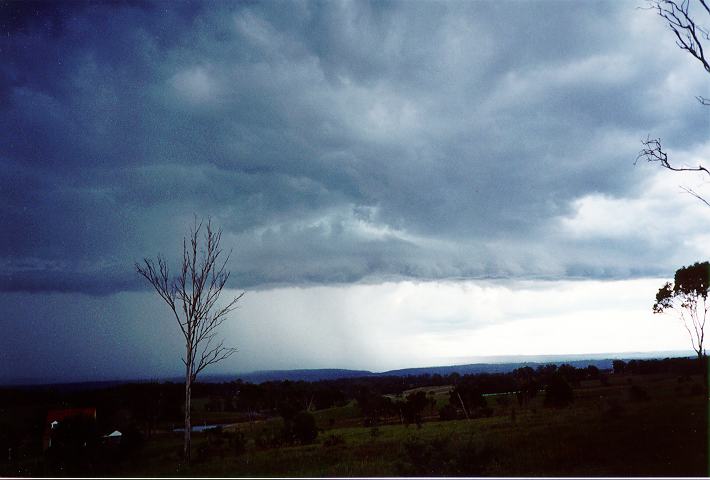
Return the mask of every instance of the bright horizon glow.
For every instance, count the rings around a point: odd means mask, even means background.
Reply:
[[[582,354],[689,350],[689,341],[678,319],[671,315],[653,315],[651,305],[656,292],[663,282],[662,278],[617,281],[532,281],[390,282],[381,284],[277,289],[249,293],[229,328],[228,338],[241,339],[241,359],[251,366],[249,356],[261,357],[270,368],[313,368],[336,367],[381,371],[402,368],[447,364],[455,357]],[[250,348],[264,344],[264,337],[270,337],[273,346],[266,350]],[[280,352],[292,352],[288,359],[282,357]]]
[[[248,292],[222,330],[227,342],[239,348],[236,355],[206,370],[204,374],[237,374],[259,370],[332,368],[377,371],[468,363],[472,357],[538,355],[567,355],[690,350],[689,339],[679,320],[671,314],[654,315],[651,310],[652,300],[663,279],[647,278],[621,281],[580,280],[576,281],[407,281],[333,286],[289,287]],[[182,340],[167,307],[151,292],[123,293],[103,297],[69,294],[50,294],[41,305],[26,301],[30,294],[1,294],[3,302],[14,307],[7,314],[23,320],[22,327],[9,333],[24,349],[13,352],[0,367],[0,383],[18,378],[69,381],[133,378],[161,378],[181,375]],[[84,338],[75,333],[93,328],[91,349],[83,348]],[[66,322],[40,324],[61,310]],[[224,299],[237,291],[224,291]]]

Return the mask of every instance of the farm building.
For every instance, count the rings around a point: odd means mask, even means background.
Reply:
[[[51,446],[52,432],[65,419],[72,417],[82,416],[96,420],[96,408],[92,407],[88,407],[86,408],[80,408],[58,409],[48,411],[45,422],[45,427],[43,439],[43,449],[46,450]]]

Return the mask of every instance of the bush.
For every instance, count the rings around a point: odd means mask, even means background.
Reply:
[[[551,407],[560,408],[565,407],[572,403],[574,398],[573,390],[565,378],[558,374],[554,374],[550,378],[545,388],[545,396],[544,405],[547,407]]]
[[[317,438],[318,432],[316,425],[315,418],[308,412],[303,411],[296,414],[293,418],[292,432],[295,439],[304,444],[313,442]]]

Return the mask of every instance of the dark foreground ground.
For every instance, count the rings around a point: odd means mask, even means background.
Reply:
[[[187,467],[180,458],[182,435],[158,430],[129,453],[105,450],[100,460],[62,466],[41,454],[3,461],[0,465],[0,475],[197,476],[383,476],[406,475],[579,476],[708,476],[708,395],[703,375],[683,376],[667,374],[632,375],[608,375],[605,380],[585,380],[574,388],[574,403],[562,408],[544,407],[544,392],[521,406],[511,394],[486,396],[488,407],[483,417],[442,421],[437,411],[450,401],[448,386],[422,388],[431,400],[420,427],[401,424],[398,418],[384,418],[376,427],[365,426],[357,402],[313,412],[319,431],[316,439],[310,444],[285,444],[277,439],[284,421],[277,417],[240,423],[207,433],[194,433],[193,462]],[[227,413],[196,413],[196,417],[205,422],[230,422]]]

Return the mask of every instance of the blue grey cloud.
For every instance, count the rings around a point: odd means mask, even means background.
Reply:
[[[671,145],[691,150],[706,141],[705,114],[686,87],[702,86],[702,74],[678,52],[657,19],[630,3],[514,2],[255,2],[233,3],[92,2],[59,4],[9,4],[0,47],[4,59],[0,67],[0,219],[5,227],[0,235],[0,289],[8,291],[50,291],[101,294],[143,288],[132,267],[134,261],[161,251],[174,258],[193,215],[213,217],[225,230],[225,241],[234,251],[231,266],[235,286],[344,282],[383,278],[578,277],[623,278],[668,271],[667,245],[650,238],[573,238],[555,227],[562,218],[575,215],[575,201],[597,193],[619,198],[640,196],[646,180],[632,164],[641,138],[651,132],[672,139]]]

